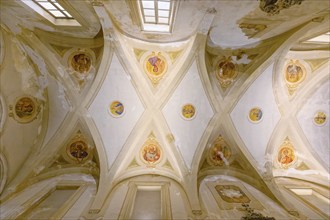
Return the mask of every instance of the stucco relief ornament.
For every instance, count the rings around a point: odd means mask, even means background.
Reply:
[[[212,147],[210,148],[208,153],[207,162],[211,165],[217,166],[221,166],[224,164],[229,165],[229,163],[228,161],[231,155],[231,153],[230,148],[226,142],[223,137],[219,136],[213,143]]]
[[[297,60],[290,60],[285,66],[284,77],[288,90],[289,94],[292,95],[296,90],[299,85],[303,82],[306,77],[306,70],[304,66]]]
[[[41,109],[40,104],[36,99],[30,96],[23,96],[16,99],[14,106],[13,105],[9,105],[9,116],[14,118],[17,122],[22,123],[28,123],[36,119]]]
[[[238,186],[232,185],[217,185],[215,188],[222,200],[223,200],[228,203],[248,203],[251,201],[247,196]]]
[[[155,53],[157,52],[153,52],[145,58],[144,63],[144,70],[153,84],[156,85],[159,83],[159,82],[163,77],[167,70],[167,63],[166,59],[162,54],[161,52]]]
[[[287,137],[284,141],[279,150],[277,154],[277,161],[281,168],[287,169],[287,168],[291,167],[295,164],[297,160],[297,156],[295,154],[295,150],[289,138]]]
[[[158,162],[159,164],[162,155],[162,151],[158,143],[153,134],[152,134],[147,138],[149,139],[145,142],[140,151],[140,156],[142,161],[150,167],[154,167]]]
[[[305,0],[260,0],[260,2],[259,6],[261,10],[265,12],[269,15],[274,15],[279,14],[281,10],[288,8],[294,5],[299,5]]]
[[[227,88],[233,83],[236,78],[238,74],[238,69],[236,64],[232,62],[232,61],[231,57],[226,58],[225,56],[224,58],[220,60],[216,66],[216,77],[218,81],[218,82],[223,89]]]

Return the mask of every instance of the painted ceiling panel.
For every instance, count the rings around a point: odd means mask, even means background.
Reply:
[[[110,167],[114,161],[134,126],[144,110],[143,106],[133,86],[130,81],[130,77],[126,75],[124,70],[116,55],[114,54],[111,65],[101,88],[89,109],[92,117],[98,129],[107,153],[108,165]],[[120,117],[114,117],[109,111],[110,104],[117,100],[122,103],[124,107],[124,111]]]
[[[235,127],[250,153],[262,168],[265,161],[265,153],[269,139],[276,125],[280,118],[280,113],[277,106],[273,92],[272,81],[272,75],[273,65],[270,65],[253,83],[248,89],[239,101],[233,110],[230,115]],[[261,119],[258,123],[250,121],[248,118],[250,110],[256,107],[262,110],[262,115]],[[261,87],[263,91],[260,91]]]
[[[329,103],[330,85],[329,80],[321,86],[307,101],[303,107],[302,107],[297,116],[298,121],[304,132],[308,140],[312,146],[314,150],[322,160],[328,169],[330,165],[329,159],[330,161],[330,148],[329,150],[330,143],[329,132],[330,134],[329,123],[329,115],[330,101]],[[314,122],[314,118],[318,112],[324,112],[326,116],[326,120],[324,124],[319,125]]]
[[[46,145],[50,139],[56,132],[57,130],[60,126],[67,114],[70,109],[69,103],[66,99],[63,86],[56,81],[53,77],[49,76],[48,77],[48,101],[49,99],[48,106],[49,104],[48,109],[49,110],[48,117],[48,126],[46,135],[44,140],[44,144],[42,145]]]
[[[196,63],[194,62],[164,108],[163,113],[172,132],[175,139],[175,143],[179,150],[187,166],[190,168],[195,151],[204,132],[210,120],[214,114],[201,82]],[[190,120],[186,119],[181,115],[182,107],[187,104],[192,104],[195,108],[196,112],[194,118]]]

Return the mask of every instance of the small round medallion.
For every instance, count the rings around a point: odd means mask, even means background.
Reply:
[[[195,107],[191,104],[185,104],[182,108],[181,114],[182,112],[182,117],[187,120],[192,120],[196,115],[196,111]]]
[[[124,113],[125,109],[123,104],[119,101],[114,101],[110,104],[109,111],[113,117],[121,117]]]
[[[18,99],[17,100],[14,107],[14,118],[19,122],[24,123],[28,123],[34,120],[36,117],[39,111],[39,108],[37,103],[35,99],[31,97],[26,96]]]
[[[316,113],[314,117],[314,120],[313,121],[316,125],[321,126],[325,124],[327,120],[327,116],[324,112],[320,111]]]
[[[249,113],[248,117],[251,122],[256,123],[260,122],[263,116],[263,113],[261,109],[257,107],[253,108],[249,111]]]

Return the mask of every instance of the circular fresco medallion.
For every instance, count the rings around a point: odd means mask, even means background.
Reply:
[[[313,121],[316,125],[321,126],[325,124],[327,120],[327,116],[324,112],[320,111],[316,113],[314,117],[314,120]]]
[[[286,168],[292,164],[294,162],[295,158],[294,150],[293,148],[288,146],[285,146],[281,148],[278,153],[278,161],[282,167]]]
[[[30,122],[35,119],[39,111],[39,107],[35,99],[31,97],[26,96],[18,99],[17,100],[14,107],[14,118],[18,121],[22,123],[26,123]]]
[[[86,158],[87,158],[89,154],[88,153],[88,146],[84,141],[80,140],[72,142],[68,147],[67,150],[68,155],[73,159],[78,160],[76,161],[81,162]]]
[[[154,164],[158,162],[161,156],[161,151],[157,143],[150,142],[152,143],[148,143],[142,147],[141,154],[141,158],[142,156],[143,161],[149,164]]]
[[[88,54],[84,53],[80,53],[73,55],[70,62],[71,67],[77,72],[83,74],[84,74],[88,73],[90,69],[92,64],[92,60],[90,56]]]
[[[261,109],[257,107],[252,108],[249,112],[249,113],[248,117],[251,122],[256,123],[260,122],[263,116],[263,113]]]
[[[147,56],[144,62],[144,67],[147,73],[148,74],[154,77],[159,77],[163,75],[166,71],[167,69],[167,65],[166,60],[164,56],[162,56],[160,52],[157,55],[154,51],[151,55]]]
[[[182,108],[181,114],[184,119],[188,120],[192,120],[196,115],[196,111],[195,107],[191,104],[185,104]]]
[[[288,83],[295,84],[302,82],[304,80],[306,73],[306,71],[304,67],[299,61],[295,61],[291,60],[286,66],[285,71],[285,78]]]
[[[109,111],[113,117],[120,117],[124,114],[125,110],[124,105],[119,101],[114,101],[110,104]]]
[[[222,137],[218,137],[215,141],[213,145],[209,150],[209,160],[210,164],[218,166],[222,166],[225,162],[227,165],[229,159],[231,155],[231,152],[229,147],[225,141]]]

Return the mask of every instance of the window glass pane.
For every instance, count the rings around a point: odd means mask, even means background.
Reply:
[[[55,6],[54,7],[51,3],[47,2],[40,2],[39,4],[43,7],[48,10],[55,9],[56,9]]]
[[[158,19],[158,23],[167,24],[168,24],[168,18],[163,18],[159,17]]]
[[[158,11],[158,16],[163,17],[169,17],[169,11],[159,10]]]
[[[155,12],[156,11],[152,10],[145,9],[144,11],[144,15],[147,16],[155,16]]]
[[[58,3],[53,3],[61,10],[66,10]]]
[[[65,15],[59,11],[48,11],[56,17],[65,17]]]
[[[142,2],[143,8],[149,8],[154,9],[154,1],[150,1],[144,0]]]
[[[158,9],[162,9],[169,10],[170,8],[170,2],[158,2]]]
[[[155,23],[155,17],[145,17],[145,21],[147,22],[151,22]]]

